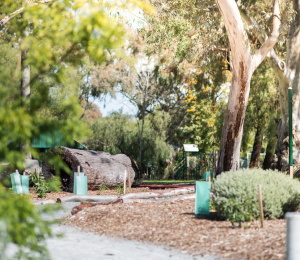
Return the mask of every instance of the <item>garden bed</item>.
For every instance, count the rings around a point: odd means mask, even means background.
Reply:
[[[213,211],[209,217],[196,218],[194,214],[194,199],[187,200],[183,200],[159,202],[101,205],[90,208],[86,208],[74,215],[67,218],[68,224],[77,226],[87,231],[108,235],[119,238],[149,242],[151,242],[176,248],[194,255],[216,255],[223,259],[284,259],[285,253],[285,220],[266,220],[263,229],[258,222],[253,223],[249,228],[232,228],[230,221],[219,221]]]

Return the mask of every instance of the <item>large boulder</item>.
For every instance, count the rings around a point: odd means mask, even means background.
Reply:
[[[28,175],[32,174],[30,173],[35,173],[35,172],[39,173],[41,172],[41,168],[40,168],[38,160],[30,159],[26,159],[23,164],[25,169],[24,172],[25,173]]]
[[[112,155],[108,153],[99,151],[73,149],[65,147],[59,147],[54,149],[50,149],[48,153],[60,156],[64,162],[72,171],[71,175],[66,174],[63,170],[59,173],[65,190],[71,191],[73,190],[74,176],[74,172],[77,172],[77,167],[80,166],[80,170],[88,177],[88,189],[93,190],[99,189],[100,186],[104,184],[109,187],[114,187],[118,186],[124,182],[125,172],[129,170],[130,179],[132,184],[135,176],[135,173],[132,167],[130,158],[123,154]],[[55,175],[55,168],[46,161],[45,161],[42,168],[43,174],[46,179],[50,178],[51,176]]]

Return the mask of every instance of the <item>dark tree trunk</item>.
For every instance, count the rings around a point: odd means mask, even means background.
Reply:
[[[269,143],[267,147],[266,155],[263,163],[263,169],[266,170],[271,168],[272,163],[274,155],[275,145],[273,145],[273,148],[270,143]]]
[[[139,142],[139,172],[138,179],[141,179],[142,177],[143,170],[142,169],[142,142],[144,126],[145,114],[145,102],[146,102],[144,98],[143,104],[142,119],[142,125],[140,133]]]
[[[221,142],[220,146],[220,150],[218,162],[217,175],[225,171],[238,170],[239,166],[240,152],[241,142],[243,130],[244,121],[245,117],[245,113],[247,106],[250,88],[251,70],[241,62],[238,66],[234,67],[236,71],[233,71],[233,76],[231,89],[229,98],[228,105],[223,125]]]
[[[255,168],[259,166],[259,160],[262,146],[262,142],[263,134],[262,127],[260,126],[258,126],[256,132],[255,138],[253,146],[253,148],[251,156],[250,164],[250,168]]]

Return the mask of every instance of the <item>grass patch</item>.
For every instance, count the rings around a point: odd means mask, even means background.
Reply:
[[[159,185],[160,184],[166,185],[170,184],[168,185],[175,184],[173,185],[180,184],[195,184],[195,180],[144,180],[143,179],[142,184],[155,184]]]

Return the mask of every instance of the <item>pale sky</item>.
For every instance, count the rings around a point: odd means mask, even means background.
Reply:
[[[94,103],[95,104],[99,107],[100,111],[104,117],[109,116],[107,115],[111,112],[118,111],[122,109],[124,114],[128,114],[134,116],[136,116],[137,110],[137,108],[128,101],[128,99],[123,96],[119,93],[116,94],[116,99],[114,99],[109,96],[107,96],[105,101],[103,101],[95,100]]]

